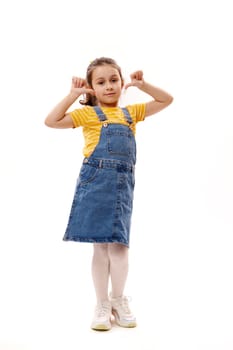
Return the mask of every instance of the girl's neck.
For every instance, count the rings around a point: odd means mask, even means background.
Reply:
[[[118,103],[110,104],[103,104],[99,103],[98,106],[104,108],[115,108],[119,107]]]

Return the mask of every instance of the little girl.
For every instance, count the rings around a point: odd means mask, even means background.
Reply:
[[[100,57],[91,62],[87,69],[86,79],[73,77],[70,93],[51,111],[45,120],[46,125],[53,128],[70,128],[83,127],[83,133],[85,142],[83,162],[77,182],[76,189],[64,240],[69,241],[89,242],[93,243],[94,249],[92,264],[92,275],[97,299],[97,303],[91,328],[95,330],[111,330],[111,316],[113,315],[117,324],[123,327],[136,327],[136,319],[129,308],[128,299],[123,295],[128,272],[128,254],[131,216],[133,203],[134,179],[134,174],[136,159],[136,150],[135,135],[136,123],[160,111],[169,105],[173,99],[170,94],[144,81],[142,71],[137,71],[131,74],[131,82],[125,86],[125,90],[131,86],[136,87],[152,97],[151,102],[129,105],[122,109],[118,104],[124,84],[124,82],[120,68],[112,58]],[[78,101],[84,106],[67,113],[70,106],[83,94],[85,99]],[[111,282],[111,294],[108,293],[109,278]]]

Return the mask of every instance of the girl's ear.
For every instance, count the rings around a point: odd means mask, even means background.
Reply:
[[[124,80],[122,78],[121,83],[121,88],[125,87],[124,86]]]

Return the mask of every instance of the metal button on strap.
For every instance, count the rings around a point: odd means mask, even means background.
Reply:
[[[106,127],[109,125],[107,123],[103,123],[103,127],[107,128]]]

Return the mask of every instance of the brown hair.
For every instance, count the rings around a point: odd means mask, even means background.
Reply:
[[[120,75],[121,80],[123,86],[124,81],[122,75],[121,69],[118,65],[115,60],[107,57],[99,57],[101,58],[97,58],[89,64],[88,69],[87,67],[86,78],[87,83],[92,89],[92,74],[95,68],[99,66],[106,65],[110,65],[117,69]],[[87,93],[86,95],[85,93],[85,99],[83,100],[79,100],[80,104],[85,105],[93,106],[97,105],[97,101],[96,97],[92,95]]]

